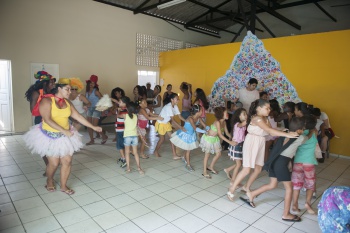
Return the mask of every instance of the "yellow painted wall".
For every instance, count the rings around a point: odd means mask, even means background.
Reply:
[[[328,114],[331,125],[335,132],[341,139],[331,139],[331,152],[337,154],[350,156],[350,109],[348,101],[350,100],[349,82],[350,76],[350,30],[314,34],[268,39],[262,40],[265,47],[280,64],[283,72],[296,89],[300,98],[305,102],[312,104]],[[239,51],[241,43],[226,44],[160,53],[160,78],[165,79],[163,88],[170,83],[173,85],[173,91],[180,93],[179,87],[182,81],[191,82],[194,88],[201,87],[208,95],[214,82],[220,77],[224,75],[230,66],[234,57]],[[213,121],[213,117],[209,115],[208,125]]]

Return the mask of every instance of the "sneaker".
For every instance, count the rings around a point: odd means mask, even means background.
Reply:
[[[120,164],[118,163],[123,161],[122,160],[120,157],[117,161],[117,164]]]
[[[122,168],[126,167],[127,164],[125,159],[124,162],[122,159],[121,164],[120,168],[121,167]]]
[[[187,165],[185,166],[188,171],[193,172],[194,170],[191,165]]]
[[[184,157],[181,157],[182,161],[185,163],[185,167],[187,164],[187,162]]]

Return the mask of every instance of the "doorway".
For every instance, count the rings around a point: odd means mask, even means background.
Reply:
[[[14,131],[13,122],[13,110],[12,91],[12,78],[11,65],[11,61],[7,60],[0,60],[0,131],[7,131],[12,132]]]
[[[139,70],[138,73],[138,85],[143,86],[147,86],[145,85],[149,82],[151,85],[151,89],[154,89],[155,85],[159,84],[158,83],[157,76],[157,72],[155,71],[149,71]]]

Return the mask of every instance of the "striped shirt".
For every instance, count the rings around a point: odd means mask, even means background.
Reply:
[[[127,109],[125,108],[123,109],[121,109],[118,113],[115,125],[116,132],[123,132],[125,128],[124,121],[125,123],[124,115],[127,114]]]

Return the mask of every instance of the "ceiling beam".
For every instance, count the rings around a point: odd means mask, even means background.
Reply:
[[[238,34],[235,32],[231,31],[215,26],[216,25],[206,24],[209,26],[218,30],[233,34]]]
[[[301,26],[292,21],[275,11],[275,10],[268,7],[262,3],[258,1],[256,1],[256,6],[268,13],[284,22],[299,30],[301,30]],[[251,3],[252,3],[253,0],[246,0]]]
[[[231,43],[235,42],[235,41],[238,37],[239,36],[240,36],[241,33],[245,27],[245,25],[242,25],[242,26],[238,32],[238,34],[237,33],[231,41]]]
[[[255,16],[257,21],[268,31],[270,35],[274,38],[276,37],[274,33],[264,24],[258,16]]]
[[[215,12],[216,9],[226,4],[231,1],[233,0],[228,0],[214,7],[213,9],[209,10],[206,12],[187,22],[187,24],[190,24],[195,21],[203,17],[208,14]]]
[[[337,22],[337,20],[328,12],[320,5],[316,2],[313,3],[325,14],[331,19],[335,22]]]
[[[152,0],[145,0],[145,1],[138,6],[138,7],[133,10],[134,14],[138,14],[136,13],[134,12],[138,12],[141,8],[142,10],[143,5],[144,6]]]

